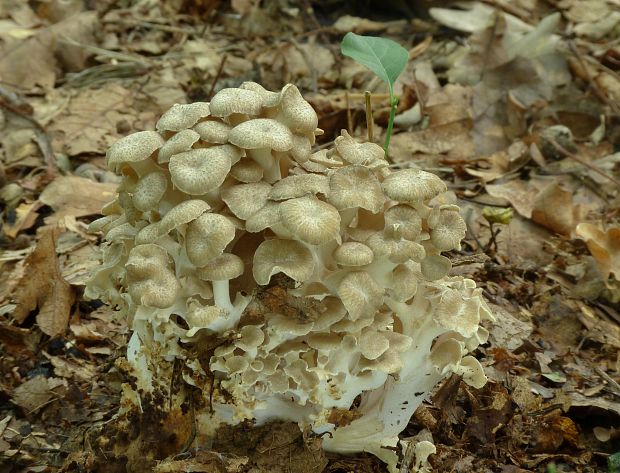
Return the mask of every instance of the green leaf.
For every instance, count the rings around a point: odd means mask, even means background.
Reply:
[[[350,57],[371,70],[380,78],[388,83],[391,95],[394,83],[405,67],[408,61],[409,57],[408,51],[397,43],[391,40],[385,38],[366,36],[362,36],[349,32],[345,36],[341,44],[341,48],[342,54]]]

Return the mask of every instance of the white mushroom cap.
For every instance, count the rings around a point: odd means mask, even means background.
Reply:
[[[185,242],[187,254],[190,261],[195,265],[199,267],[204,266],[213,259],[221,255],[226,247],[235,238],[235,226],[229,219],[222,215],[211,213],[204,213],[188,224]]]
[[[218,117],[227,117],[233,114],[243,114],[255,116],[261,112],[261,97],[258,93],[251,90],[236,88],[224,88],[215,94],[212,98],[210,104],[211,115]]]
[[[372,330],[365,330],[360,337],[359,342],[360,351],[364,357],[370,360],[376,359],[388,350],[390,345],[388,339],[379,332]]]
[[[232,127],[226,123],[216,120],[207,120],[200,122],[193,127],[193,130],[199,134],[201,139],[209,143],[216,144],[226,144],[228,141],[228,135]]]
[[[257,93],[261,98],[263,106],[268,107],[272,107],[276,105],[281,95],[277,92],[273,92],[266,89],[261,85],[255,82],[249,81],[241,83],[240,88],[243,89],[250,90]]]
[[[384,180],[382,184],[383,192],[391,199],[403,203],[410,203],[417,205],[429,200],[447,189],[446,185],[438,176],[418,169],[409,168],[390,173]]]
[[[200,135],[191,129],[188,129],[180,131],[166,141],[166,142],[160,149],[158,155],[158,163],[167,163],[172,155],[190,150],[195,143],[200,139]]]
[[[108,169],[118,172],[119,166],[123,163],[131,163],[143,161],[147,159],[164,144],[164,140],[159,133],[152,131],[142,131],[134,133],[123,138],[118,141],[110,147],[106,154],[106,162]]]
[[[330,175],[328,201],[334,205],[338,210],[361,207],[366,209],[373,213],[379,212],[383,207],[385,199],[379,182],[373,173],[364,166],[358,165],[350,165],[337,170]]]
[[[198,268],[197,273],[200,279],[208,281],[224,281],[236,278],[242,275],[244,271],[244,264],[240,257],[231,253],[224,253],[210,260],[205,266]]]
[[[334,207],[318,199],[314,196],[305,196],[282,202],[279,207],[281,221],[285,228],[302,241],[315,245],[320,245],[340,237],[340,215]]]
[[[282,152],[290,150],[293,145],[293,137],[291,131],[284,125],[273,119],[258,118],[243,122],[233,128],[229,134],[229,142],[241,148],[250,150],[255,149],[269,149]]]
[[[339,264],[343,266],[363,266],[372,263],[374,256],[373,251],[367,245],[357,242],[345,242],[336,249],[333,254],[334,260]]]
[[[282,272],[293,279],[299,282],[303,282],[307,280],[312,276],[314,269],[314,262],[312,254],[304,244],[294,240],[273,239],[262,242],[254,254],[253,267],[253,276],[257,283],[261,285],[266,285],[274,274]]]
[[[231,168],[232,162],[240,157],[240,151],[232,145],[223,145],[206,148],[193,149],[170,157],[169,166],[172,181],[175,187],[184,192],[191,195],[204,195],[218,188],[223,183]]]
[[[392,271],[391,276],[391,283],[388,289],[392,296],[399,302],[404,302],[412,298],[416,294],[418,286],[418,280],[421,278],[412,267],[410,262],[397,265]]]
[[[156,125],[157,131],[179,131],[190,128],[198,122],[201,118],[209,116],[210,112],[209,104],[205,102],[197,102],[189,104],[175,104],[166,112],[160,118]]]

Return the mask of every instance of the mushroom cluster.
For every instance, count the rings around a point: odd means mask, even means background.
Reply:
[[[133,331],[127,355],[136,372],[138,393],[169,392],[176,362],[181,361],[183,381],[202,390],[206,401],[198,430],[212,436],[218,425],[253,420],[259,425],[273,420],[292,420],[321,434],[326,450],[345,453],[368,451],[386,461],[393,472],[398,458],[393,448],[416,407],[443,377],[457,372],[471,385],[481,387],[486,379],[479,361],[467,354],[488,337],[480,321],[493,318],[473,280],[447,276],[452,264],[441,252],[458,248],[466,230],[457,206],[445,203],[446,185],[434,174],[415,169],[389,170],[382,149],[373,143],[359,143],[343,131],[332,148],[311,152],[318,130],[316,113],[291,83],[276,93],[248,81],[239,87],[220,90],[209,103],[177,104],[160,118],[155,131],[136,132],[113,145],[107,155],[107,166],[123,176],[116,199],[102,209],[103,217],[91,224],[90,230],[104,232],[103,262],[88,284],[87,296],[103,299],[126,313]]]

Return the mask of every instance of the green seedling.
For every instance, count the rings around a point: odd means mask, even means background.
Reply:
[[[348,56],[373,71],[377,76],[388,84],[391,109],[385,138],[384,151],[387,156],[398,100],[394,93],[394,83],[403,71],[409,59],[409,54],[407,50],[394,41],[385,38],[366,36],[361,36],[350,32],[345,35],[341,44],[341,51],[343,55]]]

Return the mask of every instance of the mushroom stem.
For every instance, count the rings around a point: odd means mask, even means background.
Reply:
[[[281,179],[280,170],[278,159],[274,157],[269,148],[258,148],[258,149],[247,150],[248,155],[262,167],[264,171],[264,180],[270,183],[273,183]]]
[[[229,280],[212,281],[215,305],[223,309],[224,309],[230,313],[234,312],[235,308],[231,302],[230,298],[229,287]]]

